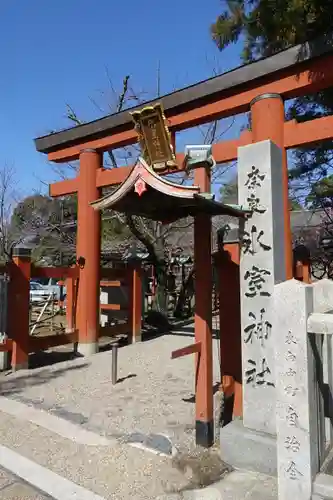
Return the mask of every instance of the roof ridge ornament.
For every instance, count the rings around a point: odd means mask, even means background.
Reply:
[[[170,169],[178,168],[175,153],[172,144],[171,138],[163,108],[160,102],[153,105],[144,107],[140,110],[131,112],[130,113],[135,124],[135,129],[138,134],[138,140],[141,150],[141,155],[146,162],[155,172],[160,173],[165,172]]]

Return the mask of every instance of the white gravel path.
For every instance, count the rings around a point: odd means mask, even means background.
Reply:
[[[191,355],[171,361],[171,351],[193,343],[190,326],[182,331],[188,336],[170,334],[145,342],[120,348],[118,357],[119,377],[120,381],[114,387],[111,383],[111,352],[100,353],[88,359],[82,358],[53,365],[49,367],[16,373],[3,378],[1,382],[2,394],[58,415],[87,429],[109,437],[121,438],[134,432],[147,434],[152,433],[162,433],[170,436],[177,446],[189,446],[194,440],[193,432],[195,419],[194,390],[194,356]],[[218,383],[218,344],[214,341],[215,373],[214,382]]]
[[[208,452],[198,449],[194,452],[194,355],[171,361],[171,351],[190,344],[195,340],[190,326],[182,329],[182,335],[171,334],[142,343],[121,348],[119,352],[119,382],[115,387],[111,383],[111,352],[99,353],[86,360],[82,358],[56,364],[45,368],[0,375],[0,393],[12,402],[0,398],[0,414],[1,444],[59,475],[107,499],[114,500],[192,499],[196,498],[242,500],[276,500],[276,479],[248,473],[234,472],[228,475],[225,480],[215,483],[225,469],[218,459],[218,449]],[[145,434],[157,433],[169,435],[181,453],[175,459],[150,453],[133,447],[124,442],[132,433]],[[214,340],[214,383],[219,381],[218,344]],[[189,491],[203,482],[213,483],[209,489]],[[104,436],[108,439],[100,440],[99,436]]]
[[[186,487],[188,480],[180,471],[173,467],[169,459],[159,457],[125,445],[115,445],[111,447],[85,446],[62,437],[44,428],[0,411],[1,444],[41,466],[86,489],[109,500],[151,500],[169,490],[176,491]]]
[[[68,422],[68,433],[71,424],[108,438],[112,446],[88,446],[72,439],[62,430],[64,425],[42,426],[42,421],[30,411],[20,411],[16,417],[14,405],[4,405],[0,414],[1,444],[15,451],[58,474],[108,499],[125,500],[129,499],[148,500],[169,491],[181,491],[189,487],[195,487],[204,475],[217,479],[224,469],[218,459],[216,451],[207,455],[204,451],[194,453],[194,355],[171,361],[171,351],[192,343],[194,339],[190,327],[186,327],[180,335],[169,334],[150,341],[119,348],[119,382],[114,387],[111,383],[111,352],[99,353],[88,359],[81,358],[38,369],[22,371],[0,376],[1,395],[33,407]],[[134,432],[138,435],[161,434],[167,435],[180,452],[181,461],[160,456],[129,446],[126,441]],[[215,366],[214,382],[218,382],[218,367],[217,342],[214,340]]]

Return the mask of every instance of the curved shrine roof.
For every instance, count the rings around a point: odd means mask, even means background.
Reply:
[[[238,208],[215,201],[214,196],[209,193],[201,193],[199,186],[185,186],[173,183],[158,175],[143,159],[139,158],[129,175],[125,180],[116,190],[91,204],[96,211],[109,208],[119,212],[145,217],[154,220],[169,223],[179,219],[204,213],[211,215],[227,215],[244,219],[246,212]]]

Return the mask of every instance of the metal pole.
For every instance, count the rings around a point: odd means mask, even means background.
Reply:
[[[118,343],[114,343],[112,346],[112,383],[114,386],[117,382],[117,372],[118,354]]]

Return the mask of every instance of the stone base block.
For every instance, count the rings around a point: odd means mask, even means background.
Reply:
[[[241,469],[265,474],[269,476],[277,476],[277,449],[275,436],[253,431],[244,427],[242,420],[234,420],[220,430],[220,439],[221,459],[236,469]]]
[[[90,356],[97,353],[99,351],[99,347],[97,342],[92,342],[94,343],[79,343],[77,347],[77,353],[80,354],[85,357],[89,357]]]
[[[312,500],[328,500],[333,498],[333,477],[326,474],[321,473],[316,476],[313,488]]]

